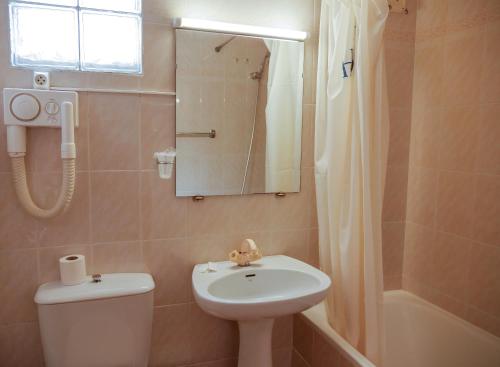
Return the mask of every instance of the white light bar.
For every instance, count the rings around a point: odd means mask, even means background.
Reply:
[[[284,29],[265,27],[245,25],[220,22],[187,18],[176,18],[174,21],[174,28],[186,29],[221,33],[239,35],[260,37],[278,39],[296,41],[302,41],[306,40],[308,36],[307,32]]]

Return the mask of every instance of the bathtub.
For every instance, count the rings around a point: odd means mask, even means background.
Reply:
[[[384,293],[384,316],[386,340],[386,351],[384,367],[500,367],[500,338],[493,335],[457,317],[406,291],[398,290]],[[327,322],[324,305],[321,304],[303,312],[302,316],[312,324],[315,329],[355,367],[376,367],[334,331]]]

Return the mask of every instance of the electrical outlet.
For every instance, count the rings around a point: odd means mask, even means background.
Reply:
[[[49,89],[50,87],[50,80],[49,73],[47,72],[39,72],[35,71],[33,75],[33,87],[36,89]]]

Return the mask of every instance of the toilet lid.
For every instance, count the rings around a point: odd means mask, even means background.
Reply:
[[[93,300],[117,297],[134,295],[146,293],[152,291],[155,287],[154,281],[150,274],[142,273],[117,273],[113,274],[102,274],[100,282],[93,282],[90,276],[87,281],[81,284],[68,286],[63,284],[59,281],[55,282],[46,283],[40,286],[37,291],[34,299],[35,303],[44,305]]]

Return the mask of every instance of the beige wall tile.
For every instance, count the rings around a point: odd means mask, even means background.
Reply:
[[[474,205],[474,176],[470,174],[446,171],[441,171],[439,175],[436,223],[439,230],[465,236],[470,237],[472,233],[473,205]]]
[[[143,32],[144,42],[144,50],[143,69],[144,75],[141,81],[141,87],[144,89],[171,91],[175,91],[175,42],[174,31],[170,25],[150,23],[145,22]]]
[[[402,289],[402,277],[401,275],[393,276],[388,277],[384,275],[384,291],[397,290]]]
[[[135,90],[139,89],[140,80],[140,76],[136,75],[129,75],[110,73],[96,73],[90,72],[87,76],[87,84],[93,88],[112,89],[128,89]]]
[[[439,163],[441,169],[450,170],[456,170],[469,172],[473,171],[478,143],[478,132],[479,128],[478,119],[480,111],[479,106],[461,106],[457,107],[451,107],[445,108],[439,131]]]
[[[407,166],[409,158],[410,138],[411,115],[411,111],[408,109],[390,108],[390,133],[388,165],[392,165]]]
[[[310,325],[304,320],[301,315],[294,316],[293,329],[293,346],[304,360],[306,362],[311,365],[313,358],[313,345],[314,331]]]
[[[444,47],[444,61],[446,66],[443,71],[444,93],[444,100],[447,105],[456,105],[473,104],[478,103],[480,99],[481,73],[482,63],[478,64],[476,55],[481,55],[484,36],[483,27],[475,27],[465,31],[447,34]],[[454,6],[448,8],[456,8]]]
[[[500,8],[497,1],[483,0],[478,1],[464,0],[438,3],[420,0],[418,10],[411,139],[410,173],[408,182],[407,217],[409,221],[426,225],[428,230],[437,229],[433,245],[431,277],[410,275],[416,264],[423,263],[417,257],[425,249],[415,250],[414,230],[406,228],[403,287],[457,315],[498,334],[498,321],[491,307],[497,300],[488,298],[485,289],[494,286],[499,271],[493,270],[495,259],[494,253],[486,260],[485,249],[497,249],[485,244],[498,245],[497,181],[498,167],[498,109],[496,103],[500,95],[498,87],[498,63],[494,62],[498,54],[498,16]],[[435,208],[436,216],[432,215],[431,208]]]
[[[39,221],[28,214],[21,206],[17,199],[16,195],[10,174],[0,174],[0,201],[3,205],[0,205],[0,235],[0,249],[17,249],[21,248],[38,247],[41,229]]]
[[[235,199],[230,197],[210,198],[210,197],[200,202],[190,201],[188,204],[188,235],[192,236],[209,235],[220,235],[229,232],[235,219],[234,216],[234,211],[231,205],[229,203]]]
[[[345,355],[341,353],[339,356],[339,367],[357,367],[356,363],[348,359]]]
[[[411,132],[410,165],[426,168],[438,168],[439,164],[439,148],[441,143],[440,138],[440,134],[443,116],[444,113],[443,108],[419,108],[415,106],[412,117]]]
[[[156,307],[154,312],[153,327],[150,366],[158,367],[163,366],[173,366],[185,364],[191,361],[192,357],[192,349],[190,343],[190,330],[188,326],[190,321],[190,304],[182,304],[160,307]]]
[[[433,29],[442,26],[444,22],[445,24],[447,12],[448,6],[448,1],[438,1],[438,2],[431,0],[418,0],[418,14],[416,22],[416,26],[418,31]]]
[[[92,240],[95,242],[104,242],[130,240],[137,240],[140,236],[139,203],[139,173],[133,172],[99,173],[93,172],[91,175],[91,218]]]
[[[382,233],[383,251],[383,271],[384,277],[401,277],[403,265],[404,241],[404,229],[405,231],[404,223],[400,222],[390,222],[388,223],[383,223]]]
[[[386,59],[388,91],[389,101],[391,108],[400,108],[409,109],[411,105],[412,87],[413,65],[414,53],[414,49],[412,44],[402,47],[400,43],[397,47],[391,47],[389,42],[386,48]]]
[[[472,23],[477,20],[484,13],[485,9],[486,1],[482,0],[477,1],[473,0],[455,0],[450,4],[448,5],[446,18],[446,22],[448,26],[462,27],[466,26]]]
[[[466,271],[469,267],[470,253],[472,245],[471,241],[466,239],[444,233],[437,233],[432,254],[428,261],[432,262],[432,286],[443,293],[454,298],[463,303],[466,301],[466,281],[467,273]]]
[[[237,230],[241,232],[258,232],[270,230],[274,228],[272,221],[273,220],[272,216],[273,202],[276,198],[271,194],[261,194],[263,195],[246,196],[237,199],[234,204],[237,209],[235,216],[238,220],[233,230]]]
[[[142,96],[141,101],[141,169],[157,169],[156,163],[153,157],[153,154],[175,146],[175,97],[151,96]]]
[[[424,285],[424,284],[413,278],[408,276],[405,272],[403,275],[402,283],[403,281],[403,289],[404,289],[424,299],[429,300],[430,298],[430,293],[433,291],[428,287]],[[406,267],[404,270],[406,271]]]
[[[318,61],[317,54],[317,49],[318,39],[317,35],[312,35],[305,43],[304,68],[304,91],[303,104],[315,104],[316,98],[317,72],[317,65]]]
[[[149,241],[144,243],[144,259],[146,270],[152,274],[155,281],[155,305],[164,305],[184,303],[188,302],[191,298],[191,281],[192,265],[190,259],[190,249],[189,242],[184,239],[173,239],[171,240],[163,240]]]
[[[472,248],[470,253],[469,268],[467,283],[468,301],[474,307],[497,318],[500,318],[500,277],[497,275],[500,268],[500,248],[486,245],[476,244]]]
[[[39,244],[43,246],[53,246],[75,244],[84,244],[89,243],[90,237],[89,196],[89,176],[88,172],[76,172],[75,190],[72,201],[68,209],[64,212],[51,219],[40,221],[40,230],[38,238]],[[32,176],[31,193],[36,204],[43,208],[49,208],[53,206],[60,194],[62,178],[62,173],[37,173]]]
[[[273,366],[276,367],[290,367],[292,362],[292,348],[290,347],[284,347],[286,348],[273,349],[272,352],[272,356]]]
[[[270,201],[271,219],[272,228],[276,230],[281,230],[303,228],[309,228],[311,225],[311,205],[313,194],[313,170],[309,168],[305,169],[302,169],[301,178],[301,192],[288,194],[286,197],[280,198],[275,197]]]
[[[245,235],[226,236],[214,235],[212,236],[202,236],[193,238],[189,238],[190,259],[192,267],[193,266],[200,263],[206,263],[210,261],[226,261],[229,257],[229,253],[238,247],[241,242],[245,239]],[[266,251],[266,247],[264,243],[261,244],[259,240],[255,239],[257,244],[262,251]]]
[[[310,366],[294,348],[292,355],[292,361],[291,366],[294,367],[310,367]]]
[[[170,180],[164,180],[159,178],[157,170],[153,171],[141,173],[141,203],[142,223],[143,239],[160,239],[186,236],[187,230],[187,214],[188,198],[175,198],[175,176]]]
[[[316,194],[316,189],[314,186],[313,188],[311,208],[310,221],[310,226],[313,228],[317,228],[319,227],[318,222],[318,209],[316,199],[317,195]]]
[[[38,324],[33,322],[31,323],[25,323],[0,326],[0,359],[2,366],[31,367],[40,367],[44,366]]]
[[[293,333],[293,315],[289,315],[281,317],[275,319],[273,327],[272,343],[272,347],[274,350],[279,349],[291,349],[293,342],[292,343]],[[284,355],[283,350],[278,354]]]
[[[410,170],[408,178],[407,209],[406,216],[407,220],[416,223],[429,226],[433,226],[435,223],[435,219],[437,195],[437,189],[438,181],[437,170],[426,169],[413,166]]]
[[[6,173],[10,172],[11,163],[8,155],[6,154],[1,154],[0,157],[0,173]],[[6,147],[7,141],[7,134],[6,129],[2,127],[0,130],[0,146],[5,147]],[[3,111],[3,103],[0,103],[1,111]]]
[[[443,100],[444,87],[443,85],[444,79],[445,61],[444,38],[438,38],[418,44],[415,49],[413,89],[413,102],[414,110],[418,111],[420,106],[426,106],[426,108],[435,108],[441,105]]]
[[[140,139],[139,132],[139,97],[134,95],[90,94],[89,101],[90,111],[89,115],[90,123],[90,165],[92,170],[130,170],[139,168],[139,143]]]
[[[314,337],[312,367],[325,367],[334,366],[338,365],[340,359],[340,355],[338,351],[331,345],[329,341],[317,332],[315,332]]]
[[[138,242],[126,242],[122,243],[99,244],[92,246],[92,273],[108,273],[143,272],[144,268],[141,244]]]
[[[313,266],[318,268],[320,267],[319,250],[319,237],[318,228],[314,228],[310,230],[309,229],[309,234],[308,238],[309,244],[309,256],[308,263]]]
[[[496,176],[476,175],[475,198],[473,216],[473,236],[476,240],[493,245],[500,246],[500,176]]]
[[[192,351],[193,362],[207,361],[237,356],[238,348],[238,333],[237,324],[232,321],[223,320],[209,315],[200,309],[195,303],[190,305],[189,343]]]
[[[466,320],[479,327],[497,336],[500,335],[500,318],[493,317],[489,314],[480,311],[472,307],[470,307],[467,311],[465,318]]]
[[[497,104],[486,104],[481,106],[481,119],[479,123],[478,144],[478,148],[476,153],[475,168],[476,172],[499,175],[500,173],[500,144],[498,143],[500,140],[500,124],[498,119],[500,115],[500,104],[496,103]]]
[[[270,221],[273,228],[279,230],[298,228],[306,228],[310,227],[311,215],[311,194],[306,192],[303,186],[303,191],[297,194],[289,194],[283,198],[271,198],[270,204],[271,208],[271,217]]]
[[[0,251],[0,278],[3,279],[0,285],[0,298],[3,300],[0,303],[0,324],[7,324],[23,322],[30,322],[36,320],[36,308],[33,299],[38,283],[38,275],[37,252],[36,248],[26,250]]]
[[[84,87],[87,86],[88,73],[83,73],[76,71],[65,71],[61,70],[55,71],[54,69],[50,76],[52,86],[57,86],[76,85]],[[79,93],[79,99],[80,97],[82,93]]]
[[[497,20],[490,22],[485,25],[485,40],[482,58],[485,62],[482,70],[481,79],[481,98],[482,102],[500,102],[500,63],[493,61],[497,59],[500,52],[500,46],[498,40],[500,36],[500,21],[497,14]],[[498,6],[498,3],[494,0],[491,1]],[[493,11],[488,11],[488,13],[493,15]]]
[[[238,362],[236,358],[232,358],[230,359],[226,359],[215,361],[200,363],[195,364],[194,366],[199,367],[237,367]]]
[[[276,255],[281,254],[293,257],[303,261],[307,261],[309,257],[309,250],[307,245],[308,241],[309,230],[294,230],[292,231],[278,231],[272,233],[272,243],[268,248],[266,253],[269,255]]]
[[[432,282],[432,256],[435,245],[435,232],[431,229],[425,226],[408,223],[406,225],[405,238],[404,261],[404,276],[415,280],[420,283],[429,284]]]
[[[304,105],[303,109],[302,138],[302,152],[301,163],[302,167],[314,167],[314,136],[315,114],[315,105]]]
[[[387,39],[387,31],[391,31],[391,33],[396,33],[402,35],[409,34],[414,34],[415,32],[417,13],[417,0],[406,0],[406,6],[408,10],[408,14],[398,13],[394,12],[390,12],[386,24],[386,33],[385,35]],[[408,41],[412,43],[414,39]]]
[[[460,300],[456,299],[438,291],[434,288],[428,288],[424,294],[424,298],[428,301],[445,310],[461,318],[465,318],[467,307],[465,303]]]
[[[386,176],[386,180],[384,194],[383,212],[382,217],[383,221],[402,221],[405,217],[406,199],[407,191],[406,193],[408,177],[408,168],[404,166],[388,166]]]
[[[203,202],[188,201],[188,236],[197,236],[231,234],[235,234],[243,232],[252,232],[261,231],[270,228],[272,216],[270,207],[275,199],[272,195],[256,195],[252,196],[207,198]]]

